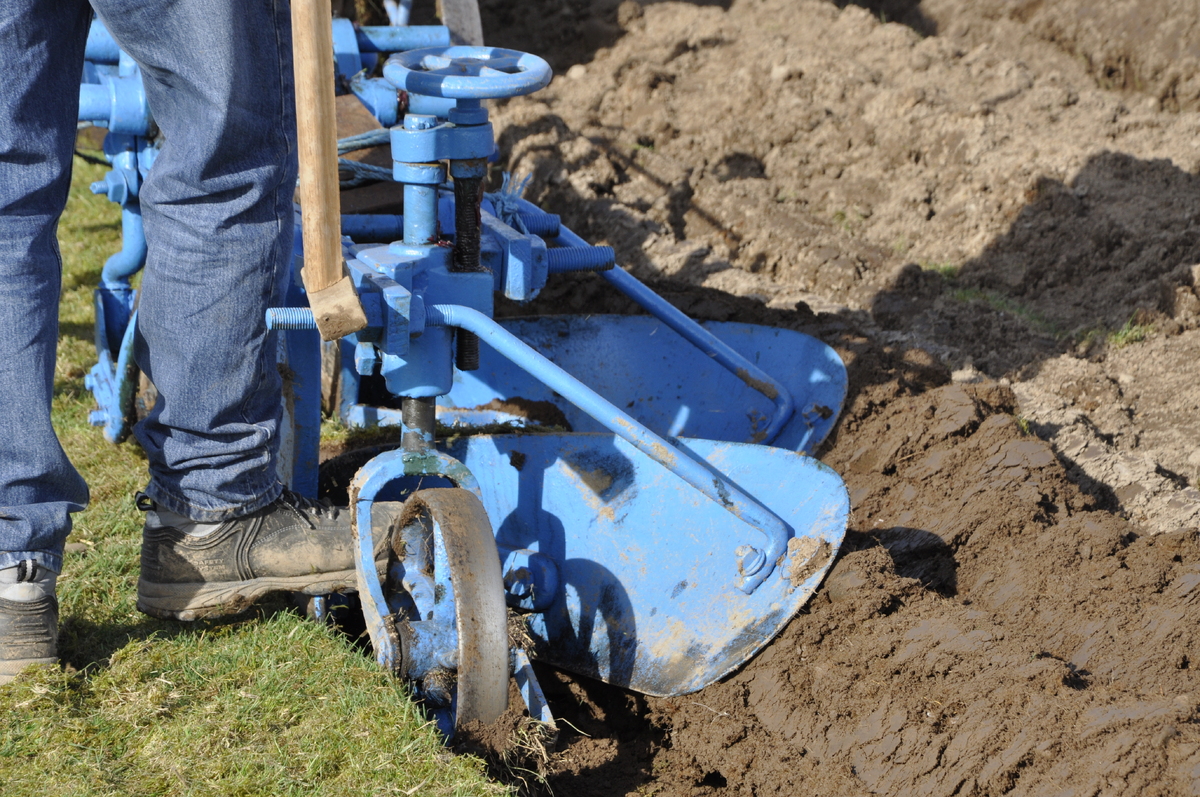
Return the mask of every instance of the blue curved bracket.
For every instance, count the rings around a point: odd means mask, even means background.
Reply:
[[[387,485],[405,476],[441,476],[453,482],[456,486],[470,491],[482,500],[482,495],[478,482],[465,465],[456,459],[439,451],[415,452],[393,450],[381,454],[369,461],[358,471],[351,485],[350,496],[358,588],[361,598],[363,613],[378,663],[390,671],[398,671],[403,665],[403,657],[398,633],[375,564],[373,525],[373,509],[376,499]]]

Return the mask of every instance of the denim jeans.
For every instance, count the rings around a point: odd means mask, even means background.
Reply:
[[[141,289],[135,349],[136,361],[157,387],[158,401],[151,415],[134,430],[150,462],[149,495],[162,507],[206,523],[256,510],[276,499],[281,490],[275,471],[281,409],[274,337],[264,329],[264,310],[280,302],[291,256],[296,165],[289,11],[286,0],[91,0],[118,43],[140,63],[153,116],[164,136],[163,150],[139,194],[149,251]],[[68,194],[84,48],[91,12],[88,0],[4,0],[0,5],[0,349],[0,569],[29,558],[58,571],[72,512],[81,511],[89,500],[86,485],[64,455],[50,422],[62,268],[55,231]]]

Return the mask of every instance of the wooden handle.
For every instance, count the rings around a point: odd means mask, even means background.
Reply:
[[[366,326],[366,318],[352,284],[344,272],[341,244],[333,53],[330,0],[291,0],[301,209],[304,255],[302,278],[322,339],[332,340],[360,330]]]

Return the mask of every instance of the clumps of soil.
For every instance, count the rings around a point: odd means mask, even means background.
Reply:
[[[549,770],[557,735],[555,729],[530,717],[523,706],[521,695],[514,682],[510,680],[508,708],[495,723],[485,724],[473,721],[458,729],[453,740],[453,749],[457,752],[477,755],[485,761],[493,778],[507,783],[520,797],[545,793],[546,775]]]
[[[537,401],[516,397],[505,399],[494,399],[473,409],[484,410],[491,410],[526,419],[538,426],[545,428],[551,428],[567,432],[571,431],[571,427],[565,415],[559,407],[548,401]]]
[[[1066,793],[1157,794],[1191,793],[1193,767],[1200,762],[1200,689],[1193,672],[1200,619],[1200,536],[1195,529],[1142,538],[1122,519],[1100,509],[1068,479],[1049,445],[1022,432],[1012,412],[1013,396],[1005,387],[946,384],[915,395],[896,395],[884,387],[861,391],[845,417],[856,429],[831,448],[825,459],[845,475],[856,510],[842,555],[809,606],[772,645],[734,676],[695,695],[645,702],[647,738],[666,732],[641,780],[662,795],[741,793],[946,794],[1044,793],[1050,784]],[[587,762],[547,778],[550,785],[582,781],[585,771],[610,771],[622,759],[607,742],[567,731],[560,744],[564,760]],[[602,749],[611,749],[611,758],[596,762]]]

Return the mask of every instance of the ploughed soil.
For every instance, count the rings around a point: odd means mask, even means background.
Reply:
[[[850,396],[821,458],[844,476],[854,505],[847,542],[821,590],[775,642],[733,676],[692,696],[656,700],[546,670],[541,676],[563,727],[543,784],[559,795],[1200,794],[1200,315],[1200,21],[1194,0],[741,0],[657,3],[634,0],[481,0],[487,42],[543,54],[557,70],[550,88],[492,109],[507,170],[532,177],[527,194],[594,243],[612,244],[621,262],[693,316],[792,327],[836,347],[850,369]],[[558,278],[531,307],[538,312],[634,312],[597,278]]]

